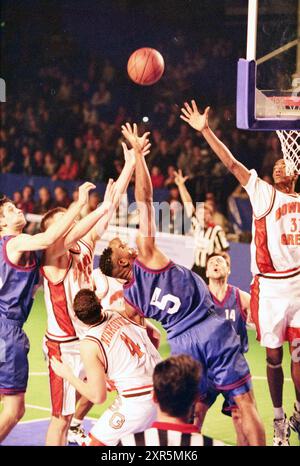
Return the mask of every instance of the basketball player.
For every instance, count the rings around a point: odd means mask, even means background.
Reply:
[[[197,426],[187,423],[190,417],[198,394],[199,381],[201,376],[201,365],[191,357],[186,355],[179,355],[170,357],[156,365],[153,375],[153,400],[157,406],[157,419],[150,428],[145,431],[127,435],[121,438],[120,446],[179,446],[183,447],[192,446],[221,446],[225,444],[202,435],[198,431]]]
[[[230,274],[230,257],[228,253],[224,252],[212,254],[208,259],[206,269],[206,274],[209,280],[208,285],[215,307],[216,313],[221,317],[230,321],[240,340],[242,351],[245,354],[248,350],[248,346],[247,323],[250,312],[250,296],[248,293],[228,284],[228,278]],[[243,430],[240,413],[233,399],[225,397],[222,412],[232,417],[237,436],[237,446],[248,446]],[[207,404],[202,406],[201,413],[202,417],[199,423],[202,424],[206,413],[208,409],[214,402],[219,394],[211,387],[207,400]]]
[[[29,349],[29,342],[26,335],[22,329],[23,325],[27,319],[33,303],[33,295],[39,280],[39,262],[35,251],[46,249],[66,233],[83,206],[86,202],[89,190],[95,187],[92,183],[84,183],[79,189],[79,199],[66,214],[64,219],[58,221],[46,232],[32,236],[22,233],[26,223],[23,212],[14,205],[12,201],[5,197],[0,200],[0,232],[1,236],[0,243],[0,397],[2,395],[3,409],[0,415],[0,442],[6,437],[11,430],[23,416],[25,411],[24,398],[27,386],[28,376],[28,361],[27,356]]]
[[[94,248],[97,241],[106,229],[112,214],[120,201],[120,197],[126,190],[134,170],[135,162],[134,150],[128,150],[123,142],[125,165],[115,185],[113,196],[110,183],[107,189],[103,205],[91,213],[76,224],[65,238],[46,250],[41,271],[44,278],[44,290],[48,321],[45,345],[45,352],[49,361],[54,354],[57,358],[61,356],[72,365],[75,374],[79,375],[82,369],[79,346],[79,339],[83,337],[87,329],[83,323],[77,319],[72,308],[73,301],[76,294],[83,287],[93,289],[94,285],[92,278]],[[55,376],[49,364],[50,385],[52,413],[46,440],[46,445],[65,445],[67,433],[72,416],[75,412],[76,396],[74,387]],[[47,229],[54,221],[65,215],[64,209],[57,208],[48,212],[43,218],[41,224],[42,231]],[[142,145],[146,154],[148,150],[147,132],[145,133],[142,140]],[[103,217],[101,213],[107,204],[112,204],[112,208]],[[86,405],[87,410],[91,407]]]
[[[253,210],[253,236],[251,248],[251,269],[254,277],[251,288],[251,317],[256,326],[258,341],[266,348],[267,360],[267,378],[274,409],[274,433],[273,444],[278,446],[289,445],[289,425],[282,404],[282,400],[284,376],[282,368],[283,346],[284,340],[290,344],[292,377],[295,386],[296,398],[294,413],[290,420],[290,426],[300,434],[300,364],[299,359],[300,337],[300,240],[299,232],[300,222],[300,199],[295,190],[297,175],[286,176],[284,159],[277,160],[273,169],[274,186],[260,179],[255,170],[249,170],[234,157],[229,150],[216,136],[210,128],[208,121],[209,107],[206,108],[203,114],[199,113],[196,103],[192,100],[191,105],[185,102],[181,118],[202,134],[214,152],[245,189],[249,196]]]
[[[151,180],[146,163],[141,151],[136,124],[132,127],[127,123],[122,129],[123,134],[136,150],[136,172],[135,197],[138,205],[140,230],[137,239],[138,252],[129,249],[127,245],[120,242],[118,246],[106,249],[100,259],[100,269],[107,275],[126,280],[124,291],[127,316],[141,323],[146,316],[159,321],[167,332],[172,354],[184,353],[190,355],[202,363],[203,373],[199,389],[201,398],[205,398],[207,394],[207,376],[212,379],[216,389],[233,397],[240,409],[247,439],[250,445],[265,445],[265,433],[257,412],[251,387],[249,368],[240,350],[239,339],[228,321],[219,318],[214,311],[214,306],[208,290],[203,280],[193,272],[172,262],[155,244],[155,221],[153,209],[153,196]]]
[[[98,268],[93,270],[93,281],[96,295],[100,301],[102,310],[104,311],[109,310],[119,312],[125,311],[125,305],[122,280],[118,280],[111,277],[105,276]],[[84,418],[91,409],[94,404],[84,397],[80,397],[80,398],[76,405],[76,410],[72,418],[67,438],[69,443],[77,443],[81,445],[84,440],[85,442],[85,433],[83,427],[83,422]],[[114,390],[114,387],[108,384],[107,386],[108,390]],[[114,245],[115,240],[110,240],[109,246]]]
[[[148,336],[146,327],[137,324],[119,313],[102,311],[100,303],[94,292],[88,289],[82,289],[77,294],[74,301],[74,311],[77,317],[85,326],[89,326],[87,333],[80,343],[80,352],[86,375],[87,381],[83,382],[73,371],[69,365],[61,362],[53,356],[51,360],[52,369],[58,375],[74,386],[76,390],[93,403],[103,403],[106,399],[107,390],[106,379],[112,380],[119,395],[110,408],[108,408],[93,427],[84,446],[112,446],[117,445],[121,437],[130,433],[134,433],[148,428],[156,418],[157,413],[152,398],[153,383],[152,378],[154,368],[161,358]]]

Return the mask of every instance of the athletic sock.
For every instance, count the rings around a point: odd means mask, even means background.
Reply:
[[[77,427],[81,426],[81,425],[83,421],[84,420],[80,420],[73,417],[71,422],[70,427]]]
[[[278,408],[274,408],[274,416],[275,420],[284,419],[285,415],[284,411],[282,407]]]

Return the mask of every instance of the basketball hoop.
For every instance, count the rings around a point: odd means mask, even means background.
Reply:
[[[286,166],[286,174],[289,176],[295,174],[300,174],[300,131],[293,130],[289,131],[283,130],[277,130],[276,132],[278,136],[281,143],[281,147]]]

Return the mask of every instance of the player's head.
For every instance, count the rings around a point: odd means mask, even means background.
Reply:
[[[66,212],[66,209],[62,207],[57,207],[50,210],[43,216],[41,221],[40,228],[41,232],[45,232],[53,223],[64,216]]]
[[[131,270],[133,261],[137,256],[137,251],[134,249],[129,247],[128,244],[121,241],[120,238],[115,238],[110,241],[109,245],[102,253],[99,263],[100,270],[106,275],[116,278],[122,278],[126,279],[128,276],[128,272]]]
[[[296,183],[298,176],[297,174],[287,175],[286,172],[286,164],[284,160],[285,159],[280,159],[275,162],[273,169],[273,178],[275,185],[278,184],[285,184],[289,185],[292,181],[292,183]]]
[[[230,269],[231,263],[229,254],[225,252],[221,252],[219,253],[215,253],[210,255],[207,260],[206,267],[206,274],[207,278],[216,280],[221,279],[227,279],[230,273]]]
[[[0,235],[8,231],[22,231],[22,230],[26,224],[26,220],[24,215],[21,209],[17,208],[13,202],[5,196],[0,199]]]
[[[89,289],[81,289],[76,295],[74,299],[73,307],[76,317],[82,322],[87,325],[94,325],[101,322],[102,318],[101,314],[102,308],[100,302],[95,293],[95,292]]]
[[[154,396],[154,400],[159,406],[160,411],[172,417],[186,420],[190,415],[194,403],[198,395],[201,372],[201,367],[199,363],[191,357],[187,355],[172,356],[161,362],[155,367],[153,375]]]

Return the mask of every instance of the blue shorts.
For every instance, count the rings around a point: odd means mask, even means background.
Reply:
[[[218,392],[225,394],[230,401],[237,395],[250,390],[251,384],[249,367],[241,349],[240,340],[233,328],[230,321],[218,316],[213,310],[206,318],[197,325],[189,329],[182,334],[170,339],[169,342],[172,354],[188,354],[201,363],[202,367],[202,374],[199,389],[199,397],[204,402],[210,394],[212,388]]]
[[[214,403],[219,395],[222,394],[224,398],[222,409],[222,413],[228,416],[231,416],[232,410],[237,408],[237,405],[234,399],[234,395],[235,396],[241,395],[248,392],[252,389],[252,383],[250,377],[244,384],[236,388],[229,393],[225,391],[221,392],[214,387],[213,383],[209,382],[209,386],[206,398],[201,401],[209,407],[211,407]]]
[[[27,387],[28,377],[28,360],[27,356],[29,351],[29,341],[26,335],[22,329],[22,324],[16,321],[0,318],[0,395],[11,395],[25,392]]]

